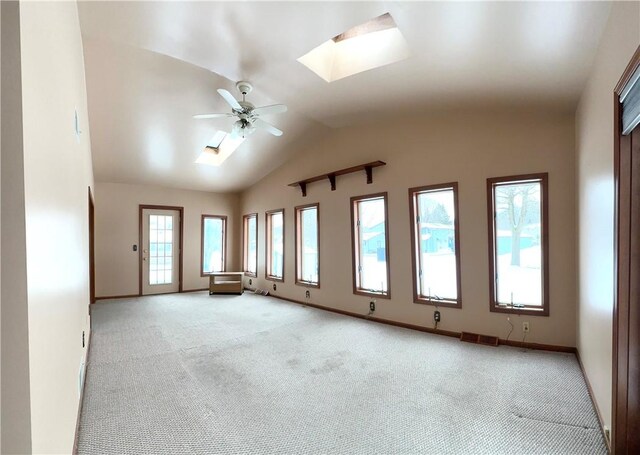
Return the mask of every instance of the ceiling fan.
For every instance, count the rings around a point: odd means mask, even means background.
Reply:
[[[253,87],[249,82],[243,81],[239,81],[235,85],[242,95],[242,101],[236,100],[234,96],[228,91],[224,89],[218,89],[217,91],[231,107],[232,113],[220,113],[202,114],[194,115],[193,118],[198,119],[206,119],[222,117],[237,117],[238,119],[234,124],[231,132],[231,136],[236,138],[240,137],[245,138],[254,132],[257,127],[265,130],[275,136],[280,136],[284,133],[274,126],[260,118],[261,115],[265,115],[283,113],[287,111],[287,106],[282,104],[278,104],[260,107],[256,107],[251,103],[246,101],[245,97],[252,91]]]

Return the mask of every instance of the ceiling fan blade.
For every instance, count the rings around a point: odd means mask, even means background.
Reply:
[[[234,110],[242,111],[243,109],[241,105],[238,102],[233,96],[231,93],[224,89],[218,89],[217,91]]]
[[[252,112],[254,114],[263,115],[276,114],[283,113],[287,111],[287,106],[282,104],[275,104],[277,105],[272,105],[260,107],[253,109]]]
[[[274,126],[258,118],[259,119],[253,120],[253,124],[255,127],[263,129],[275,136],[280,136],[284,133],[283,132]]]
[[[211,114],[202,114],[194,115],[193,118],[196,119],[205,119],[223,117],[230,117],[234,116],[234,114],[228,113],[213,113]]]

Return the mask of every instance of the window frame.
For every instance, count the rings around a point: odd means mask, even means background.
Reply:
[[[285,223],[285,208],[266,211],[265,214],[265,246],[265,279],[270,281],[279,282],[284,282],[285,268]],[[282,277],[277,277],[271,274],[272,268],[271,260],[272,244],[272,223],[271,219],[273,215],[281,212],[283,221],[282,230],[283,243],[282,272]]]
[[[549,291],[549,257],[548,190],[548,172],[489,178],[487,180],[487,208],[489,267],[489,300],[491,312],[537,316],[549,316],[550,312]],[[508,183],[523,183],[528,181],[538,181],[540,185],[541,197],[540,196],[541,208],[540,212],[541,220],[541,251],[542,255],[541,264],[542,290],[541,294],[542,300],[542,307],[525,306],[520,308],[505,305],[499,305],[497,301],[496,271],[495,210],[495,196],[494,189],[496,185]]]
[[[295,229],[295,284],[301,286],[313,288],[320,288],[321,272],[320,274],[321,268],[320,267],[321,263],[320,244],[320,220],[319,203],[313,203],[294,207]],[[302,211],[313,207],[316,208],[318,256],[318,279],[317,283],[310,282],[300,279],[301,265],[300,253],[301,249],[299,243],[301,239],[301,225],[300,220]]]
[[[352,257],[352,276],[353,294],[363,296],[386,299],[391,299],[390,262],[389,227],[388,204],[388,192],[380,192],[365,195],[355,196],[350,198],[351,221]],[[359,203],[363,201],[372,200],[373,199],[382,199],[384,203],[385,222],[385,249],[387,288],[386,292],[372,292],[358,287],[358,283],[359,251],[359,239],[357,239],[357,227],[356,222],[359,215],[357,209]]]
[[[461,256],[459,218],[458,189],[458,182],[449,182],[445,183],[429,185],[417,187],[409,188],[408,192],[410,212],[410,227],[412,251],[411,257],[412,263],[413,302],[417,304],[422,304],[436,306],[443,306],[461,309],[462,305],[461,264]],[[456,264],[456,274],[457,300],[447,299],[435,300],[422,296],[418,289],[420,283],[418,276],[419,266],[422,264],[420,260],[418,239],[420,238],[416,231],[418,227],[416,207],[417,209],[417,196],[422,193],[442,191],[440,190],[452,190],[454,202],[454,233]]]
[[[243,244],[242,242],[243,250],[243,272],[245,276],[257,278],[258,266],[258,218],[257,213],[251,213],[243,215]],[[256,270],[255,272],[251,272],[247,270],[248,266],[248,256],[249,252],[248,247],[248,222],[250,218],[255,218],[255,231],[256,247],[255,258]]]
[[[206,273],[203,268],[204,266],[204,228],[205,220],[213,218],[217,219],[221,219],[222,223],[222,272],[226,272],[227,268],[227,215],[219,215],[201,214],[201,235],[200,276],[205,277],[210,276],[211,273],[217,273],[213,272]]]

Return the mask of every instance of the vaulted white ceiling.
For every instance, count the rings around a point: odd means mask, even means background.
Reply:
[[[388,116],[474,104],[534,106],[573,111],[587,77],[611,6],[604,2],[457,3],[381,2],[81,2],[79,8],[84,43],[90,122],[96,181],[138,183],[215,191],[238,191],[256,182],[305,146],[335,128],[381,120]],[[318,45],[348,29],[387,12],[391,14],[408,43],[412,56],[407,60],[327,83],[296,60]],[[249,80],[256,87],[247,99],[257,105],[284,103],[290,107],[286,114],[264,118],[286,132],[280,139],[259,130],[218,168],[193,163],[215,130],[230,130],[232,119],[192,120],[193,113],[229,111],[227,106],[215,90],[222,87],[237,95],[234,85],[236,80]]]

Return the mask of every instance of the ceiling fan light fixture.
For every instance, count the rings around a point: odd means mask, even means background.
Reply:
[[[250,135],[254,132],[256,128],[250,123],[246,123],[243,129],[243,131],[247,137],[249,135]]]
[[[231,135],[235,137],[240,137],[245,138],[252,134],[255,130],[255,128],[248,120],[240,119],[234,123]]]

